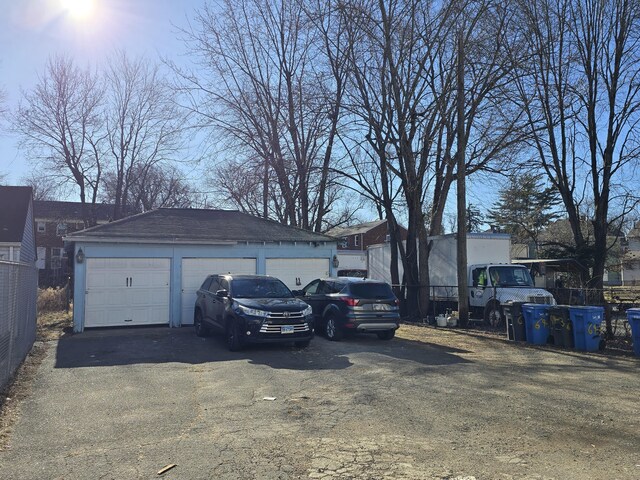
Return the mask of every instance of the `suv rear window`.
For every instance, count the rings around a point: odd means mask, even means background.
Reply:
[[[394,296],[392,289],[387,283],[352,283],[349,288],[350,292],[355,297],[367,299],[375,299],[390,298]]]

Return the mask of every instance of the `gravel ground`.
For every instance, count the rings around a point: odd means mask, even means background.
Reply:
[[[97,330],[53,339],[24,399],[20,403],[20,413],[0,459],[2,478],[78,478],[159,478],[157,472],[166,465],[178,464],[160,477],[172,479],[314,479],[640,479],[640,360],[516,345],[497,338],[458,330],[404,325],[392,341],[381,341],[372,336],[359,336],[335,343],[317,337],[306,351],[286,346],[259,346],[237,353],[227,352],[220,338],[198,339],[190,329],[139,329]]]

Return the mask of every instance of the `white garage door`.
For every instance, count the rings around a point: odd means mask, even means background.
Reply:
[[[316,278],[328,277],[330,273],[329,266],[329,258],[268,258],[266,261],[266,274],[279,278],[291,289],[300,289]]]
[[[193,324],[193,314],[197,291],[207,276],[213,274],[231,273],[236,274],[256,274],[256,258],[186,258],[182,260],[182,290],[181,294],[182,314],[182,325],[189,325]]]
[[[107,258],[103,259],[87,259],[85,307],[85,327],[134,325],[165,324],[169,323],[170,303],[170,259],[156,258]]]

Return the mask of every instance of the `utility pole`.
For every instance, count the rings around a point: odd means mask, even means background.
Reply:
[[[467,272],[467,247],[466,216],[466,167],[465,152],[466,148],[465,133],[464,72],[465,57],[464,52],[463,29],[459,28],[457,36],[457,96],[457,224],[458,228],[457,243],[458,302],[458,312],[460,325],[465,328],[468,326],[469,318]]]

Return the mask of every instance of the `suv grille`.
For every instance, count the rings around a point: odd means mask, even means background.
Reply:
[[[299,333],[308,332],[310,328],[306,321],[302,311],[297,311],[295,312],[270,312],[267,318],[263,323],[259,331],[261,333],[281,334],[283,326],[293,327],[293,333]]]
[[[263,323],[260,329],[260,333],[271,333],[280,334],[281,332],[282,325],[276,324],[271,324]],[[307,323],[293,325],[293,333],[301,333],[309,331],[309,327]]]
[[[551,297],[547,296],[539,295],[531,295],[527,297],[527,303],[544,304],[552,304]]]
[[[304,320],[303,312],[297,311],[299,312],[270,312],[267,318],[267,321],[273,323],[286,324],[290,323],[294,321]]]

